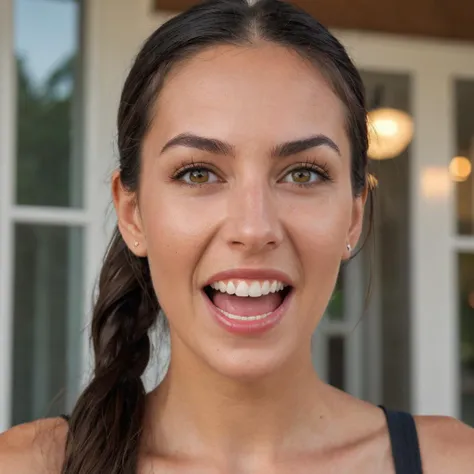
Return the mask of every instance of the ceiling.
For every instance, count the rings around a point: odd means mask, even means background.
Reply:
[[[292,0],[291,2],[305,9],[328,27],[346,29],[363,30],[408,35],[474,41],[474,0],[323,0]],[[199,2],[199,0],[153,0],[156,9],[168,11],[181,11]]]

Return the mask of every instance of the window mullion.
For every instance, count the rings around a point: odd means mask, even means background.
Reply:
[[[13,9],[12,0],[5,0],[0,3],[0,73],[1,77],[0,86],[0,269],[0,369],[0,433],[8,428],[10,424],[12,360],[12,308],[13,252],[12,223],[9,216],[13,201],[14,191],[14,142],[16,121],[15,120],[15,98],[16,94],[15,79],[15,65],[13,51]]]

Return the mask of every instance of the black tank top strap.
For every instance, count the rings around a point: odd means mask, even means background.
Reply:
[[[388,410],[382,406],[381,407],[385,414],[391,441],[392,452],[396,474],[422,474],[422,464],[418,438],[415,422],[413,416],[408,413]]]
[[[62,414],[58,416],[63,419],[68,423],[69,423],[70,417],[70,416],[66,414]]]

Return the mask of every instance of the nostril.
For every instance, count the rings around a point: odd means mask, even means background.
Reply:
[[[242,242],[239,240],[231,240],[230,245],[233,247],[238,247],[243,248],[247,247],[252,248],[257,247],[263,250],[264,249],[275,249],[278,247],[278,243],[274,240],[272,240],[268,242],[263,243],[251,242]]]
[[[231,240],[231,245],[237,247],[235,246],[243,247],[250,246],[254,246],[251,244],[247,244],[243,242],[235,240],[233,240],[232,242]],[[276,241],[270,241],[265,243],[260,247],[263,248],[268,247],[274,249],[272,248],[276,248],[278,245]]]

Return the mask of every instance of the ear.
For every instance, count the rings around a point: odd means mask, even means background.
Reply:
[[[113,173],[112,180],[112,190],[113,200],[118,222],[118,227],[123,239],[130,250],[138,257],[144,257],[147,255],[146,240],[143,231],[143,227],[138,206],[138,200],[136,194],[126,190],[122,184],[119,171],[117,170]]]
[[[360,195],[353,198],[351,221],[346,240],[346,246],[344,250],[343,260],[349,260],[355,247],[356,247],[362,232],[364,220],[364,211],[369,192],[369,185],[364,190]],[[346,248],[348,244],[351,248]]]

